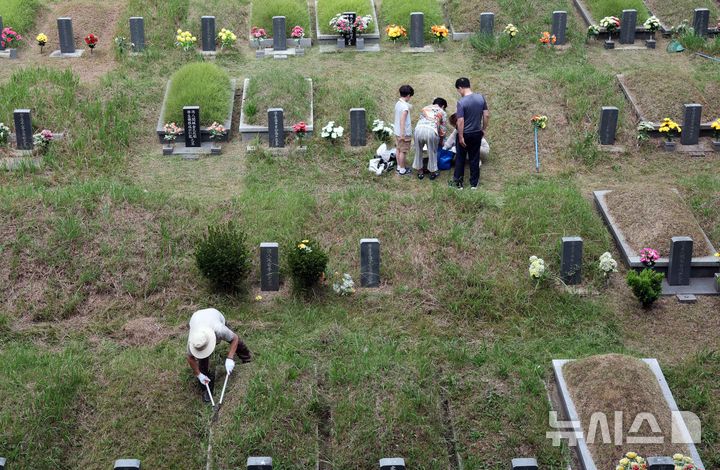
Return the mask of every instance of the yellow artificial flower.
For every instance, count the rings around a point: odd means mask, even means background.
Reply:
[[[307,246],[303,243],[299,243],[301,244],[298,244],[298,248],[303,249],[307,248],[305,247]]]
[[[711,129],[715,130],[720,131],[720,118],[718,118],[718,119],[711,123]]]
[[[262,296],[260,295],[256,295],[255,299],[256,301],[260,301],[262,300]]]
[[[301,243],[309,243],[309,240],[305,239],[304,241],[303,239]]]
[[[628,464],[629,464],[629,460],[628,458],[624,458],[620,460],[620,464],[624,466]]]
[[[48,37],[45,34],[41,33],[37,35],[36,39],[38,42],[42,42],[46,43],[48,41]]]
[[[637,453],[633,452],[628,452],[627,454],[626,452],[626,457],[630,459],[635,459],[637,457]]]
[[[182,31],[183,30],[179,29],[177,31],[178,34],[182,33]]]
[[[616,468],[616,470],[624,470],[624,467],[620,465],[619,464]]]
[[[720,258],[720,252],[718,252],[714,254],[714,256]]]

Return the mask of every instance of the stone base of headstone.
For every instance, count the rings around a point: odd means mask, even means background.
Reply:
[[[204,58],[209,59],[215,59],[218,53],[218,51],[204,51],[200,50],[198,51]]]
[[[621,145],[605,145],[599,144],[598,146],[600,150],[605,152],[612,153],[625,153],[627,149],[626,148],[625,146]]]
[[[170,155],[179,156],[186,160],[197,160],[203,155],[209,155],[213,153],[212,150],[213,143],[209,142],[203,142],[200,147],[187,147],[183,145],[175,145],[170,154]],[[165,146],[163,146],[163,155],[165,155]]]
[[[172,144],[166,144],[162,146],[162,154],[165,155],[172,155],[174,151],[174,145]]]
[[[277,54],[272,54],[273,59],[279,60],[283,60],[288,58],[289,55],[286,53],[275,53]],[[285,52],[284,50],[283,52]]]
[[[720,152],[720,141],[712,141],[713,150],[716,152]]]
[[[615,47],[615,42],[610,40],[606,40],[604,43],[604,48],[607,49],[614,49]]]
[[[265,50],[261,48],[262,49],[257,49],[256,52],[255,57],[258,58],[264,58],[265,54]]]
[[[298,55],[296,48],[287,48],[289,49],[282,50],[264,49],[261,54],[260,51],[256,51],[256,58],[265,58],[282,59],[286,59],[290,56],[294,56]]]
[[[422,47],[405,47],[401,49],[401,52],[408,53],[430,53],[435,52],[435,49],[430,45],[426,45]]]
[[[344,38],[339,38],[337,39],[336,48],[339,49],[345,49],[346,46]]]
[[[649,39],[645,41],[646,48],[651,49],[656,49],[656,40],[654,39]]]
[[[54,58],[68,59],[69,58],[79,58],[83,55],[84,51],[84,49],[76,49],[75,52],[71,53],[63,53],[59,50],[54,51],[50,53],[49,57]]]
[[[356,46],[357,50],[363,50],[365,47],[365,39],[361,37],[358,37],[356,40]]]
[[[295,50],[295,55],[298,56],[303,56],[305,55],[305,51],[304,48],[300,47],[296,47]]]
[[[222,148],[220,144],[219,143],[215,143],[213,142],[211,146],[211,154],[214,155],[221,155],[222,153]]]
[[[13,48],[11,49],[7,49],[0,51],[0,59],[16,59],[18,58],[17,53],[17,49]]]
[[[695,295],[691,294],[677,294],[676,297],[679,303],[681,303],[692,304],[697,303],[697,298]]]
[[[676,285],[670,286],[666,278],[662,282],[662,295],[667,296],[672,296],[680,294],[704,295],[712,295],[710,296],[720,295],[720,291],[718,291],[716,278],[712,277],[690,277],[690,285]]]
[[[676,150],[677,144],[676,142],[670,142],[666,141],[664,142],[663,143],[663,149],[668,152],[673,152]]]
[[[336,45],[320,44],[319,47],[319,51],[321,54],[328,53],[352,53],[356,52],[360,53],[375,52],[380,52],[380,44],[376,43],[371,43],[365,42],[364,48],[353,47],[349,47],[342,49],[338,49]]]

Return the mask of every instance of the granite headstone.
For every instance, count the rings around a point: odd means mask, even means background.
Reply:
[[[424,39],[424,14],[421,12],[413,12],[410,16],[410,48],[421,48],[425,46]]]
[[[284,116],[282,108],[270,108],[268,111],[268,132],[269,146],[273,148],[283,148],[285,145]]]
[[[272,457],[248,457],[247,462],[247,470],[272,470]]]
[[[693,23],[693,27],[695,34],[704,37],[708,35],[708,31],[709,23],[710,13],[709,9],[705,8],[698,8],[694,10]]]
[[[16,144],[17,150],[32,150],[34,146],[33,141],[33,132],[31,120],[31,111],[28,109],[14,109],[14,119],[16,139]]]
[[[603,106],[601,109],[601,116],[599,130],[600,143],[603,145],[612,145],[615,143],[619,112],[619,109],[615,107]]]
[[[114,470],[141,470],[141,461],[136,459],[117,459],[114,464]]]
[[[556,38],[556,45],[562,45],[566,43],[567,17],[567,11],[553,11],[552,29],[552,33]]]
[[[346,46],[357,46],[357,30],[354,26],[350,33],[344,36]],[[354,24],[357,18],[357,12],[346,12],[342,15],[349,21],[350,25]]]
[[[702,114],[702,104],[686,104],[684,107],[684,119],[681,136],[681,145],[696,145],[699,143],[700,129]]]
[[[350,141],[351,146],[355,147],[360,146],[365,146],[367,143],[367,129],[366,110],[363,108],[352,108],[350,111],[350,128],[351,132]]]
[[[648,470],[675,470],[675,465],[673,459],[670,457],[648,457],[647,460]]]
[[[402,458],[382,458],[379,462],[380,470],[406,470],[404,459]]]
[[[360,260],[361,270],[360,283],[361,287],[379,287],[380,283],[380,243],[378,239],[373,238],[369,239],[360,239]]]
[[[276,51],[283,51],[287,49],[286,26],[286,16],[275,16],[272,18],[273,24],[273,49]]]
[[[693,247],[693,242],[692,238],[684,236],[672,237],[668,268],[668,275],[667,280],[668,284],[673,286],[678,285],[690,285],[690,280],[691,266]]]
[[[560,276],[563,282],[568,285],[576,285],[580,283],[582,279],[582,268],[583,242],[582,237],[562,237],[562,244],[561,261]]]
[[[187,147],[201,147],[202,137],[201,139],[200,118],[200,106],[185,106],[183,109],[185,145]]]
[[[480,15],[480,34],[492,36],[494,34],[494,30],[495,14],[491,12],[482,12]]]
[[[71,54],[76,51],[73,34],[72,19],[68,17],[62,17],[57,19],[57,25],[59,34],[60,50],[62,54]]]
[[[216,51],[216,20],[215,16],[201,16],[201,28],[202,50],[204,52],[212,52]]]
[[[145,47],[145,38],[144,17],[131,17],[129,21],[130,25],[130,38],[132,45],[132,51],[138,53],[143,51]]]
[[[261,291],[279,291],[279,275],[280,271],[279,260],[279,243],[264,242],[260,244],[261,281]]]
[[[514,458],[511,462],[511,470],[538,470],[538,464],[536,459],[532,458]]]
[[[620,44],[634,44],[635,40],[637,17],[637,10],[633,9],[627,9],[622,11],[620,34]]]

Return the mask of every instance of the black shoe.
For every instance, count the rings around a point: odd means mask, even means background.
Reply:
[[[425,173],[421,170],[420,170],[417,175],[417,178],[420,180],[424,179],[425,175]]]
[[[207,389],[206,389],[202,391],[202,398],[203,402],[208,403],[212,402],[211,401],[210,396]]]
[[[252,356],[248,356],[244,357],[240,357],[241,362],[242,364],[246,364],[252,362],[253,360]]]
[[[439,176],[439,172],[432,172],[431,174],[430,172],[429,178],[430,180],[434,180]]]
[[[463,182],[461,181],[450,180],[449,182],[449,186],[458,190],[462,190],[463,188]]]

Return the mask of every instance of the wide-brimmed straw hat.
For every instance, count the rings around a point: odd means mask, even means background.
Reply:
[[[190,351],[193,356],[199,359],[203,359],[211,355],[215,348],[216,344],[216,337],[214,331],[208,327],[199,327],[190,330],[188,341],[188,346]]]

